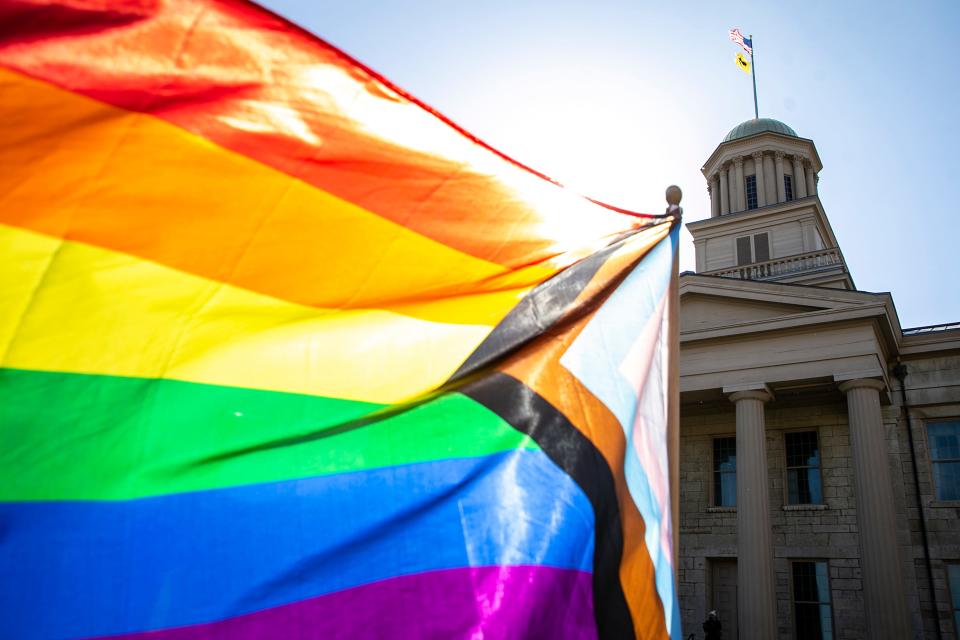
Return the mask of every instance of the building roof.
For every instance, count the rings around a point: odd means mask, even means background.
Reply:
[[[745,121],[733,128],[725,137],[723,142],[729,142],[761,133],[768,132],[772,132],[795,137],[799,137],[793,129],[781,121],[769,118],[756,118]]]

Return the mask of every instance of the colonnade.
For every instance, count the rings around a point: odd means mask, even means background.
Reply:
[[[748,209],[745,185],[744,162],[749,156],[753,161],[756,184],[757,206],[762,207],[787,201],[784,179],[785,173],[792,176],[792,195],[794,199],[816,194],[818,177],[810,160],[797,154],[789,155],[781,151],[769,152],[758,151],[746,156],[738,156],[723,164],[708,179],[708,190],[711,200],[711,216],[714,217]],[[766,188],[768,179],[774,180],[776,187],[776,202],[768,202]],[[789,161],[791,172],[786,172],[784,166]]]
[[[847,400],[858,530],[860,539],[862,580],[869,639],[906,639],[910,634],[895,529],[895,513],[884,429],[881,417],[880,392],[884,387],[882,380],[858,379],[844,382],[838,387],[846,394]],[[728,396],[736,406],[737,512],[738,548],[738,626],[741,640],[777,638],[772,533],[770,524],[765,421],[765,404],[774,397],[764,385],[758,385],[756,389],[737,391]]]

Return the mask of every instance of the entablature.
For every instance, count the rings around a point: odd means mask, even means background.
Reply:
[[[733,141],[721,143],[706,161],[701,170],[704,176],[708,178],[720,170],[722,166],[733,161],[737,158],[743,158],[751,156],[755,153],[781,153],[788,156],[799,155],[810,163],[815,172],[819,173],[822,169],[823,165],[813,141],[809,139],[790,136],[774,132],[765,132],[745,138],[737,139]]]

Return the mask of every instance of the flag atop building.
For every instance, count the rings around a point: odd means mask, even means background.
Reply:
[[[256,5],[233,0],[143,2],[24,2],[0,8],[0,247],[0,546],[0,637],[39,638],[469,637],[680,638],[674,572],[670,435],[675,261],[680,216],[635,214],[584,199],[486,145],[342,52]]]

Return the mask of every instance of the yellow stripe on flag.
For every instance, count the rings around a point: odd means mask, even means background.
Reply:
[[[0,224],[0,307],[9,312],[0,314],[0,367],[169,379],[308,394],[380,403],[399,402],[430,391],[444,382],[491,331],[491,326],[436,322],[389,311],[373,309],[331,310],[296,304],[179,271],[129,255]],[[444,308],[464,304],[462,297],[436,300],[433,317],[446,315]]]

